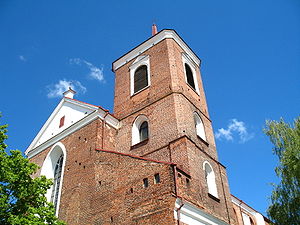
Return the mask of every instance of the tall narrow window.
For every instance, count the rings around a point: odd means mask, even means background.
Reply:
[[[195,124],[196,133],[199,137],[205,141],[206,141],[206,137],[203,123],[199,115],[195,112],[194,114],[194,118]]]
[[[159,173],[158,173],[154,175],[154,183],[156,184],[160,183],[160,177]]]
[[[145,121],[141,124],[139,131],[140,138],[140,142],[145,140],[148,139],[148,123],[149,122]]]
[[[143,180],[143,184],[144,188],[147,188],[149,185],[148,178],[144,178]]]
[[[57,209],[58,198],[60,183],[61,185],[61,177],[63,161],[63,155],[61,155],[56,163],[54,171],[54,178],[52,190],[51,199],[50,201],[54,204],[54,208]]]
[[[215,179],[215,175],[213,170],[211,166],[208,162],[205,162],[204,165],[205,177],[208,189],[208,193],[218,198],[217,188]]]
[[[190,67],[186,62],[185,65],[185,69],[187,82],[195,91],[196,87],[195,89],[195,84],[194,80],[193,73]]]
[[[52,179],[53,181],[53,185],[47,190],[46,197],[48,202],[52,202],[54,206],[56,214],[57,216],[58,214],[60,203],[60,198],[63,180],[64,169],[64,165],[66,158],[66,150],[63,144],[59,142],[52,147],[52,148],[45,159],[43,165],[41,169],[41,175],[45,175],[47,179]]]
[[[148,86],[148,79],[147,66],[145,65],[141,65],[143,66],[138,67],[135,72],[134,75],[134,93],[135,93]]]

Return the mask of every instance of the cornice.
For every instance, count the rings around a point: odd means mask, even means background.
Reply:
[[[200,60],[197,56],[191,49],[176,32],[175,30],[168,29],[164,29],[144,42],[139,45],[115,61],[113,62],[112,67],[113,72],[114,72],[121,67],[136,57],[142,54],[150,48],[163,40],[168,39],[172,39],[187,53],[194,63],[198,66],[200,65]]]
[[[239,206],[245,211],[253,215],[255,215],[255,213],[257,213],[255,210],[250,207],[245,203],[241,200],[232,195],[231,198],[233,203],[237,205],[238,206]]]

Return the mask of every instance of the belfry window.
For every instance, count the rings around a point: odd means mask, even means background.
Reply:
[[[137,93],[150,86],[151,81],[150,77],[150,59],[149,55],[139,55],[129,67],[130,73],[130,94],[131,96]]]
[[[195,89],[195,85],[192,69],[190,67],[186,62],[185,64],[185,70],[187,83],[195,90],[196,88]]]
[[[195,91],[199,96],[200,94],[199,86],[198,84],[197,73],[200,72],[199,64],[195,63],[195,62],[190,55],[184,52],[182,55],[183,70],[185,78],[185,82],[190,86],[193,91]]]
[[[218,198],[217,188],[215,179],[215,175],[213,170],[210,164],[206,161],[203,165],[203,168],[205,172],[205,177],[208,189],[208,193]]]
[[[139,133],[140,137],[140,142],[145,140],[148,139],[148,123],[149,122],[145,121],[140,125]]]
[[[51,201],[54,205],[55,210],[57,208],[58,198],[59,190],[61,182],[62,167],[63,163],[63,155],[61,155],[56,163],[54,171],[54,177],[51,196],[50,202]]]
[[[148,79],[147,66],[145,65],[143,65],[139,67],[135,70],[134,77],[134,93],[138,92],[139,91],[148,86]]]

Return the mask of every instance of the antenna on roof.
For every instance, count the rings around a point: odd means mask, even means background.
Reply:
[[[156,35],[157,33],[157,27],[155,23],[153,23],[152,28],[152,36]]]

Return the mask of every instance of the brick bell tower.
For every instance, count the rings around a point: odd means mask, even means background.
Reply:
[[[174,175],[178,186],[176,191],[181,200],[176,202],[178,211],[185,201],[201,209],[204,213],[220,220],[227,224],[234,224],[230,192],[225,168],[218,160],[213,131],[209,115],[200,72],[201,61],[198,57],[174,30],[166,29],[156,33],[156,27],[154,27],[151,37],[112,63],[115,74],[115,87],[114,114],[120,121],[121,125],[116,138],[116,149],[123,153],[136,155],[156,160],[170,162],[176,164]]]

